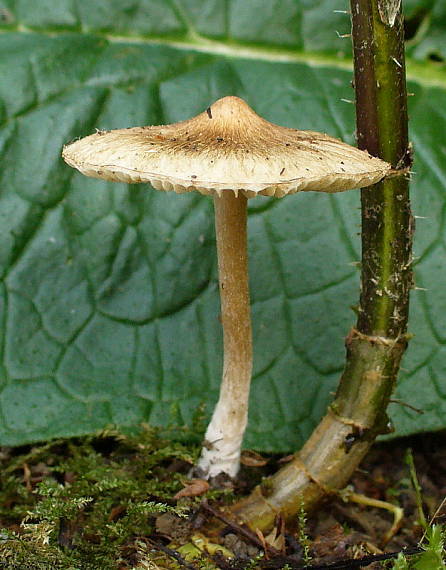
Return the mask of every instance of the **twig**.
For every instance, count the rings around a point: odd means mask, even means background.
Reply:
[[[248,529],[241,526],[225,516],[220,512],[212,507],[208,504],[207,500],[203,500],[200,506],[204,510],[209,513],[213,516],[218,519],[230,528],[236,533],[242,536],[247,539],[260,549],[264,551],[265,546],[261,540],[253,532]],[[266,546],[270,554],[277,556],[281,554],[277,549],[266,543]]]
[[[405,555],[412,555],[421,553],[424,550],[420,547],[414,547],[412,548],[389,553],[368,555],[358,559],[351,559],[343,560],[327,564],[301,566],[301,563],[297,562],[293,558],[284,556],[271,560],[267,560],[258,562],[259,568],[271,570],[281,569],[285,565],[293,569],[306,570],[347,570],[364,567],[376,562],[397,558],[401,552]]]

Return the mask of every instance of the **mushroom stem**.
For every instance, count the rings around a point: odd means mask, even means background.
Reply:
[[[242,440],[247,422],[249,391],[252,369],[252,341],[248,277],[247,248],[247,199],[244,195],[237,196],[231,191],[223,191],[220,196],[215,195],[214,200],[221,309],[221,317],[223,329],[224,354],[223,373],[219,399],[205,435],[205,441],[198,467],[209,478],[225,473],[232,477],[238,473]]]

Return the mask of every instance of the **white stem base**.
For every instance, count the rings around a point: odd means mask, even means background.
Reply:
[[[197,466],[204,478],[213,478],[224,472],[233,479],[239,471],[241,446],[247,422],[247,401],[249,394],[245,393],[235,402],[225,402],[219,401],[214,411],[212,418],[205,435],[205,442]],[[234,404],[237,404],[237,410],[234,410]]]

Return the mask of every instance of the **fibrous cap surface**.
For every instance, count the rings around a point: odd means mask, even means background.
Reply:
[[[170,125],[141,127],[98,132],[65,146],[62,154],[66,162],[88,176],[130,183],[148,182],[157,189],[181,193],[196,190],[204,194],[220,193],[224,191],[243,192],[248,198],[259,194],[280,197],[300,191],[314,191],[337,192],[373,184],[382,179],[390,169],[389,164],[337,139],[318,132],[297,130],[276,125],[260,117],[240,97],[228,96],[217,101],[204,112],[191,119]]]

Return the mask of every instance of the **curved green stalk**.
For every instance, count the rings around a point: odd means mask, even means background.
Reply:
[[[362,261],[360,305],[357,325],[346,338],[347,359],[334,402],[305,445],[289,464],[257,487],[249,497],[231,507],[231,511],[238,521],[263,530],[272,526],[279,512],[287,517],[295,516],[303,502],[307,511],[316,506],[326,495],[343,488],[377,436],[389,429],[386,409],[395,384],[401,358],[407,343],[406,332],[410,290],[412,286],[411,253],[413,222],[410,207],[407,177],[403,174],[386,180],[362,192]],[[358,146],[391,163],[394,169],[404,171],[410,164],[407,121],[402,8],[397,3],[386,0],[351,0],[355,72]],[[396,10],[392,15],[392,5]]]

